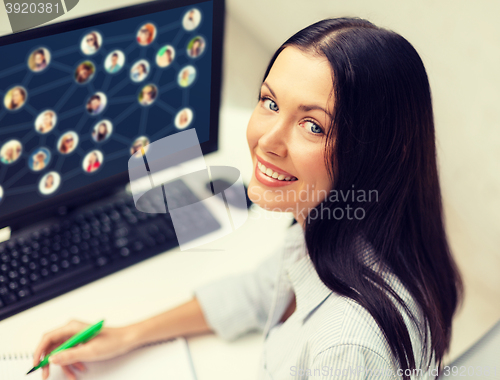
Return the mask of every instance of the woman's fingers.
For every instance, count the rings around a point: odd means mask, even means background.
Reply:
[[[78,363],[74,363],[73,366],[78,369],[78,370],[82,372],[86,371],[86,366],[81,362],[76,362]]]
[[[69,380],[76,380],[76,377],[74,373],[70,367],[68,366],[63,366],[61,367],[64,373]]]
[[[44,366],[46,367],[42,367],[42,380],[46,380],[49,376],[49,366]]]
[[[35,348],[33,365],[37,365],[41,358],[42,354],[48,354],[49,352],[48,347],[57,343],[62,343],[62,342],[83,329],[83,328],[88,325],[78,321],[71,321],[66,325],[62,327],[47,333],[43,335],[42,339],[36,349]]]
[[[53,355],[49,358],[49,362],[53,364],[62,365],[60,366],[72,365],[79,362],[86,361],[91,361],[95,358],[95,354],[91,344],[86,344],[78,346],[65,350]]]

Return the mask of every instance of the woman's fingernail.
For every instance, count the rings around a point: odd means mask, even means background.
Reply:
[[[58,358],[55,356],[50,356],[48,361],[50,362],[48,363],[57,364]]]

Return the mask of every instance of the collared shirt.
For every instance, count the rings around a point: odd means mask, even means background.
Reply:
[[[251,330],[262,330],[265,338],[259,371],[258,380],[353,379],[398,379],[402,375],[381,330],[369,312],[353,300],[333,292],[321,281],[307,253],[302,226],[298,223],[289,227],[284,246],[258,267],[254,272],[224,278],[196,289],[195,293],[208,324],[218,336],[231,341]],[[431,370],[427,370],[425,365],[427,357],[421,363],[422,340],[417,327],[399,305],[395,305],[401,312],[409,332],[418,370],[408,374],[413,378],[425,379],[434,377]],[[406,289],[393,274],[384,271],[384,278],[404,301],[417,317],[423,332],[422,312]],[[373,266],[373,249],[364,239],[358,239],[356,248],[367,264]],[[295,293],[296,309],[284,323],[279,322]],[[431,369],[436,367],[432,361]]]

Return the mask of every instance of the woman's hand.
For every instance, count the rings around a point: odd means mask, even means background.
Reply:
[[[72,366],[81,371],[86,370],[83,361],[97,361],[112,358],[127,352],[135,347],[134,340],[131,328],[127,327],[120,328],[103,328],[99,334],[88,342],[60,352],[50,357],[48,361],[52,364],[61,365],[63,371],[69,380],[77,380]],[[72,336],[89,326],[89,324],[78,321],[71,321],[67,325],[47,333],[43,337],[35,351],[33,366],[37,365],[44,355],[48,354]],[[43,380],[47,379],[49,375],[49,365],[42,368],[42,376]]]

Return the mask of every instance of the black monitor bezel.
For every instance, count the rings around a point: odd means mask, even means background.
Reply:
[[[118,190],[122,190],[129,180],[128,171],[113,176],[88,185],[76,190],[68,192],[40,202],[21,210],[0,217],[0,228],[9,227],[14,231],[45,219],[68,212],[72,209],[97,199],[102,198]],[[145,15],[170,9],[202,3],[207,1],[193,0],[155,0],[155,1],[126,7],[85,16],[0,37],[0,47],[33,39],[100,25],[106,23]],[[210,102],[210,121],[209,140],[201,144],[203,155],[218,150],[219,115],[222,75],[222,51],[224,27],[225,5],[224,0],[209,0],[213,3],[212,60]]]

